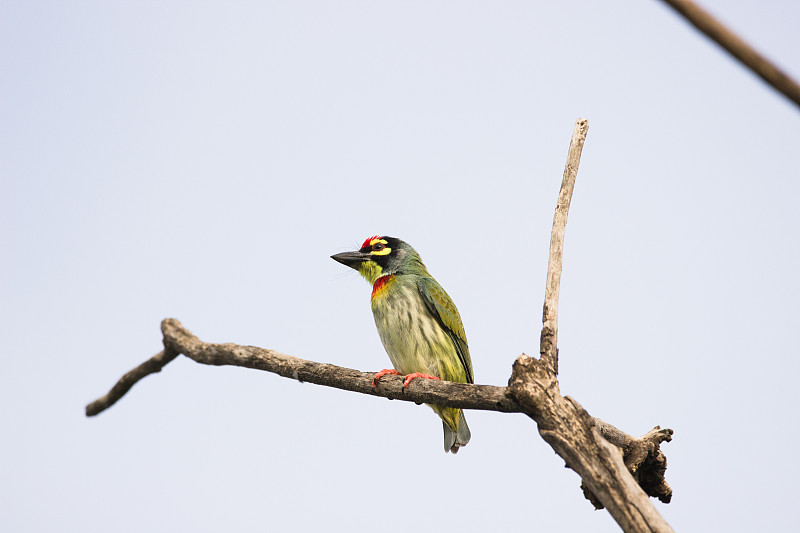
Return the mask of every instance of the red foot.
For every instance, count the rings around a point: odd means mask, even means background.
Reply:
[[[406,375],[403,383],[403,387],[406,388],[414,378],[423,378],[430,379],[441,380],[441,378],[436,376],[431,375],[417,372],[418,373],[414,373]]]
[[[401,375],[397,370],[393,369],[385,369],[377,373],[376,373],[373,379],[372,386],[373,388],[377,386],[378,380],[385,375]]]

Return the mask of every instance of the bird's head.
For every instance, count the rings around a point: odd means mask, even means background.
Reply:
[[[410,245],[399,239],[387,236],[373,236],[366,239],[359,250],[332,255],[331,258],[358,271],[370,284],[374,284],[377,279],[383,276],[405,273],[420,273],[427,272],[417,253]]]

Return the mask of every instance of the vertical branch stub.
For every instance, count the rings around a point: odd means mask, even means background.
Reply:
[[[545,296],[542,321],[543,325],[540,341],[540,354],[542,359],[546,360],[555,374],[558,370],[557,329],[558,315],[558,304],[563,254],[564,237],[570,203],[577,175],[582,150],[588,130],[588,119],[578,119],[575,124],[568,152],[567,159],[554,215],[549,254]]]

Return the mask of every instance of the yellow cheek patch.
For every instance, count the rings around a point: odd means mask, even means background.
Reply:
[[[369,261],[358,264],[358,271],[370,284],[374,284],[377,279],[382,276],[382,268],[376,263],[372,261]]]

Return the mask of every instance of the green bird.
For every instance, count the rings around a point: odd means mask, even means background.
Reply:
[[[373,381],[373,387],[384,374],[405,374],[404,388],[415,378],[441,379],[453,382],[474,383],[471,360],[464,328],[457,308],[447,293],[430,274],[416,251],[403,240],[387,236],[374,236],[366,239],[358,251],[339,253],[331,258],[358,271],[372,285],[371,306],[379,335],[394,368],[378,372]],[[455,453],[470,441],[470,432],[462,409],[430,405],[443,421],[444,450]]]

